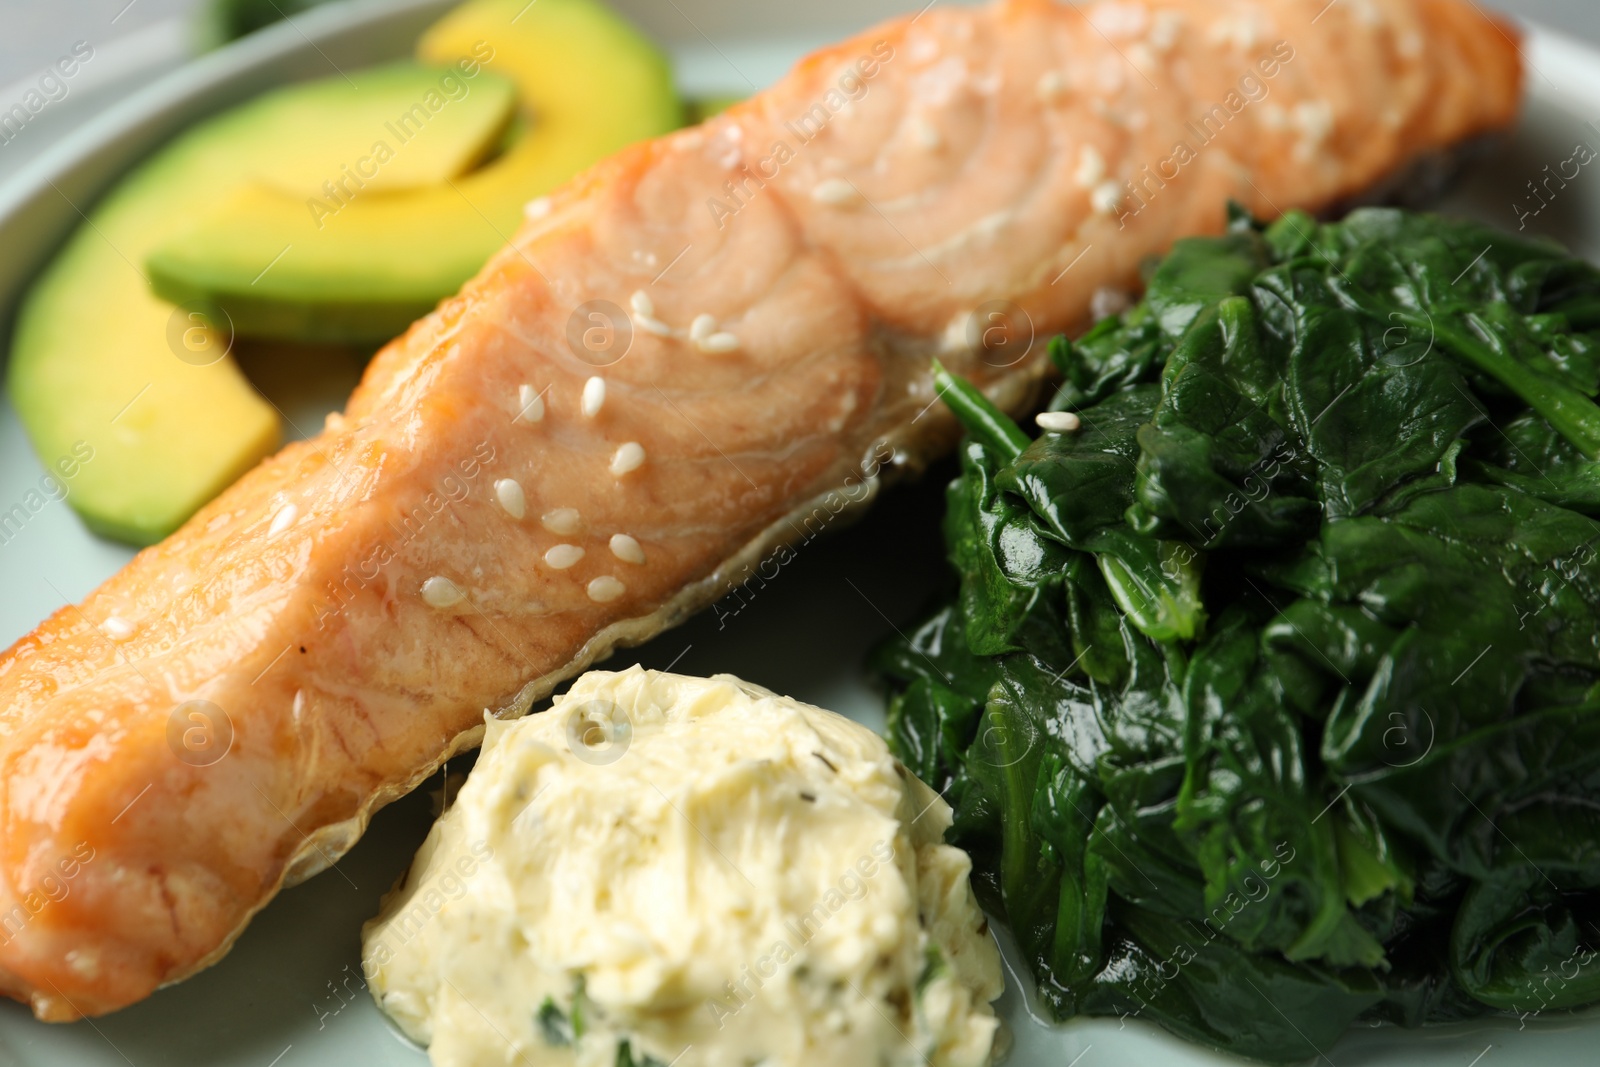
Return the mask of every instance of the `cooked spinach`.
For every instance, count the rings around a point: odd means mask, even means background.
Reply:
[[[1600,516],[1600,273],[1551,245],[1520,240],[1472,224],[1390,210],[1365,210],[1329,225],[1295,213],[1267,227],[1239,215],[1225,237],[1183,241],[1153,273],[1141,304],[1050,350],[1063,378],[1052,407],[1077,413],[1082,428],[1032,439],[967,384],[938,370],[939,391],[968,428],[943,528],[959,592],[873,658],[892,691],[889,732],[899,756],[954,804],[953,841],[972,852],[979,895],[1007,920],[1056,1013],[1141,1016],[1195,1041],[1274,1063],[1316,1057],[1358,1019],[1416,1025],[1499,1012],[1526,1014],[1600,1002]]]

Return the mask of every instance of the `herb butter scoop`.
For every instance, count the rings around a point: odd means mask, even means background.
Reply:
[[[584,674],[550,712],[512,723],[489,720],[483,754],[453,806],[438,820],[403,883],[364,930],[364,969],[379,1005],[443,1067],[509,1063],[706,1067],[789,1065],[976,1067],[989,1061],[998,1023],[989,1004],[1003,990],[998,953],[970,887],[968,855],[942,843],[951,809],[891,755],[884,741],[859,724],[724,675],[703,679],[634,669]]]

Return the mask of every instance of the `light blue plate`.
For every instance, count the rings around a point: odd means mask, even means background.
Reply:
[[[0,1004],[0,1067],[326,1067],[426,1065],[426,1056],[394,1033],[360,985],[358,931],[426,834],[436,782],[379,814],[367,836],[337,867],[282,895],[261,914],[221,964],[114,1016],[65,1026],[40,1025],[18,1004]],[[616,660],[695,673],[730,672],[882,728],[882,706],[859,667],[867,648],[914,615],[944,575],[936,529],[942,501],[933,480],[889,493],[858,528],[808,544],[774,579],[747,588],[690,624]],[[407,54],[418,31],[449,4],[440,0],[371,1],[325,8],[192,62],[151,84],[53,145],[0,188],[0,314],[96,196],[148,150],[191,122],[274,85]],[[1592,258],[1600,258],[1600,174],[1597,160],[1532,216],[1527,185],[1571,158],[1576,145],[1600,146],[1600,55],[1557,35],[1535,32],[1527,43],[1531,99],[1527,120],[1513,142],[1478,168],[1448,205],[1513,232],[1520,226],[1557,237]],[[803,51],[912,5],[891,0],[817,0],[799,5],[768,0],[620,0],[619,5],[673,51],[686,92],[745,92],[774,80]],[[1548,1067],[1600,1063],[1600,1018],[1563,1016],[1407,1032],[1386,1028],[1353,1031],[1317,1060],[1342,1067]],[[131,557],[128,550],[90,537],[63,503],[48,503],[0,532],[0,642],[15,640],[64,602],[81,598]],[[1196,1050],[1140,1022],[1089,1020],[1049,1029],[1033,1021],[1012,953],[1013,976],[1002,1007],[1012,1034],[1016,1067],[1215,1067],[1235,1061]],[[256,379],[298,426],[314,426],[344,399],[356,368],[306,369]],[[0,404],[0,515],[27,497],[43,475],[8,404]]]

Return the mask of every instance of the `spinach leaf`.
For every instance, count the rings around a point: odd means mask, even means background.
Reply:
[[[1253,305],[1242,297],[1230,297],[1201,313],[1173,350],[1164,370],[1162,399],[1149,424],[1138,431],[1140,483],[1130,524],[1146,532],[1185,538],[1205,548],[1296,545],[1319,527],[1321,510],[1299,436],[1283,424],[1283,412],[1274,412],[1281,372],[1264,357]]]
[[[1058,639],[1062,632],[1062,572],[1069,552],[1048,535],[1026,505],[1002,493],[995,483],[995,463],[987,446],[969,441],[961,451],[961,475],[949,488],[945,536],[956,567],[973,578],[962,585],[961,600],[967,644],[975,655],[999,655],[1029,647],[1049,647],[1051,661],[1070,662],[1071,656],[1062,657],[1067,645]]]
[[[1600,999],[1600,954],[1585,946],[1593,942],[1593,924],[1600,914],[1590,890],[1595,889],[1595,880],[1562,878],[1560,885],[1526,865],[1492,880],[1476,883],[1463,900],[1451,940],[1457,982],[1474,999],[1512,1013],[1579,1007]]]
[[[1274,1063],[1294,1063],[1322,1056],[1344,1030],[1384,997],[1378,978],[1366,971],[1334,971],[1320,966],[1291,964],[1280,957],[1246,952],[1230,941],[1193,924],[1171,920],[1129,906],[1115,911],[1116,928],[1124,933],[1111,952],[1111,962],[1097,977],[1084,1002],[1088,1013],[1149,1018],[1193,1041]]]
[[[1200,573],[1197,554],[1179,541],[1163,541],[1130,529],[1124,519],[1133,502],[1139,473],[1136,461],[1139,425],[1151,415],[1160,399],[1155,386],[1129,389],[1080,414],[1083,430],[1073,434],[1049,434],[1034,442],[995,477],[997,486],[1029,504],[1046,528],[1065,546],[1094,556],[1112,599],[1140,631],[1158,640],[1192,637],[1203,628],[1204,618],[1198,595]]]

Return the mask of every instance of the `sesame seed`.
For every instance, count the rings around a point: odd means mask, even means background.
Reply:
[[[630,441],[619,446],[614,454],[610,464],[610,470],[613,475],[620,476],[630,472],[644,464],[646,456],[644,449],[639,443]]]
[[[594,375],[586,381],[582,392],[581,403],[582,414],[587,417],[595,417],[602,409],[606,396],[606,383],[604,379]]]
[[[918,143],[924,148],[930,150],[938,149],[943,143],[942,137],[938,129],[927,119],[919,115],[912,118],[912,129]]]
[[[944,352],[953,352],[970,351],[972,346],[971,339],[975,332],[976,314],[971,311],[963,311],[955,314],[947,324],[940,337],[940,350]]]
[[[1125,311],[1132,305],[1131,295],[1125,290],[1112,286],[1103,286],[1096,289],[1091,298],[1091,316],[1096,323]]]
[[[548,195],[534,199],[526,204],[524,210],[525,218],[530,221],[536,221],[548,216],[552,208],[552,203]]]
[[[720,332],[713,334],[700,344],[701,349],[710,353],[723,353],[735,351],[740,348],[741,342],[737,335],[729,332]]]
[[[1096,186],[1090,193],[1090,204],[1096,212],[1106,215],[1115,215],[1123,202],[1125,193],[1123,184],[1115,180],[1107,180]]]
[[[617,533],[612,536],[609,543],[610,550],[617,559],[631,564],[643,564],[645,560],[645,555],[641,545],[636,539],[629,535],[621,533]]]
[[[421,586],[421,597],[430,606],[437,609],[446,609],[454,606],[465,600],[465,594],[451,579],[441,576],[429,577]]]
[[[286,505],[275,514],[270,524],[267,537],[275,537],[283,532],[294,523],[298,515],[298,509],[296,505],[291,503]]]
[[[1106,165],[1104,157],[1094,146],[1085,144],[1080,149],[1078,166],[1075,172],[1075,179],[1080,188],[1092,189],[1105,179]]]
[[[573,566],[583,559],[586,553],[582,547],[575,545],[562,543],[551,547],[544,555],[545,563],[553,569],[564,570]]]
[[[651,318],[655,317],[655,309],[653,301],[645,291],[637,290],[630,296],[630,306],[635,313],[642,317]]]
[[[1162,11],[1155,14],[1149,34],[1149,43],[1161,53],[1170,50],[1177,41],[1183,27],[1183,16],[1173,11]]]
[[[525,383],[520,385],[518,390],[519,410],[515,421],[520,421],[531,424],[540,422],[544,418],[545,406],[541,394],[530,385]]]
[[[1038,94],[1041,99],[1050,100],[1062,95],[1065,91],[1068,83],[1064,75],[1059,71],[1052,70],[1047,72],[1039,78],[1036,88]]]
[[[541,518],[542,525],[548,530],[559,535],[567,536],[578,533],[582,527],[582,521],[579,513],[576,509],[568,508],[559,508],[546,513]]]
[[[715,318],[709,314],[699,314],[692,322],[689,331],[689,338],[699,346],[717,331],[717,323]]]
[[[110,616],[100,625],[104,631],[112,640],[120,642],[132,636],[135,628],[131,622],[116,616]]]
[[[1126,49],[1126,55],[1128,59],[1134,66],[1142,71],[1153,70],[1160,66],[1154,50],[1151,46],[1142,42],[1135,42]]]
[[[497,500],[502,508],[514,519],[521,520],[526,513],[526,500],[524,491],[520,483],[513,479],[506,478],[495,481],[493,486]]]
[[[1043,430],[1050,432],[1065,433],[1074,432],[1080,429],[1081,421],[1078,415],[1068,412],[1044,412],[1037,415],[1035,420],[1037,425]]]
[[[639,327],[649,333],[659,336],[672,336],[673,330],[671,326],[662,321],[646,315],[635,315],[635,322]]]
[[[590,599],[598,603],[606,603],[617,599],[625,593],[626,589],[623,583],[614,577],[610,576],[602,576],[594,579],[588,583],[587,592]]]
[[[849,181],[841,178],[828,178],[817,184],[812,191],[812,198],[820,203],[837,206],[851,203],[859,197],[859,193]]]
[[[1333,129],[1335,120],[1333,110],[1325,100],[1300,102],[1292,108],[1292,121],[1309,143],[1316,144],[1326,140]]]

